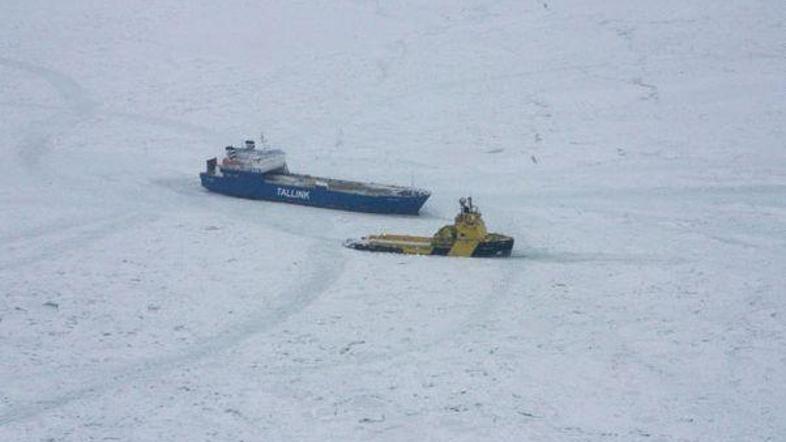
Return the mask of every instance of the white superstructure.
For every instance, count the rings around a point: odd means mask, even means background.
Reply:
[[[222,167],[228,169],[258,172],[263,173],[281,169],[286,170],[286,157],[284,151],[277,149],[256,149],[255,144],[253,140],[247,140],[244,147],[226,146],[226,156],[222,162]]]

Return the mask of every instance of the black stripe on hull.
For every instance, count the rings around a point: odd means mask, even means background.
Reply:
[[[513,238],[495,241],[482,242],[477,246],[472,255],[472,257],[507,257],[511,255],[514,242]]]
[[[432,249],[431,255],[436,256],[447,256],[450,250],[450,247],[441,247],[437,246]]]
[[[372,252],[395,253],[402,254],[406,253],[403,249],[393,246],[383,246],[375,244],[364,243],[358,242],[348,243],[347,242],[346,246],[357,250],[368,251]]]

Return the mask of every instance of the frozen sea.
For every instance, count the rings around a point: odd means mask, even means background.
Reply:
[[[0,441],[354,441],[785,441],[786,434],[786,4],[783,0],[417,1],[2,0],[0,12]],[[197,174],[223,146],[258,136],[263,130],[272,144],[287,151],[291,171],[424,187],[434,192],[419,217],[368,215],[230,198],[202,190]],[[382,231],[429,235],[453,219],[459,197],[470,194],[492,230],[517,238],[511,259],[456,259],[364,253],[340,247],[344,239]]]

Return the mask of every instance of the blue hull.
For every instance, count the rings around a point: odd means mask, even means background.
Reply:
[[[251,172],[235,171],[229,172],[225,170],[222,174],[200,173],[201,184],[210,191],[232,196],[251,199],[273,201],[317,207],[371,213],[416,215],[430,195],[428,192],[416,189],[406,189],[395,192],[356,192],[331,189],[327,186],[313,185],[299,185],[287,184],[268,179],[264,174]],[[361,187],[366,184],[345,182],[340,182]],[[319,178],[316,179],[330,182],[339,181]],[[299,175],[290,175],[296,177],[304,177]]]

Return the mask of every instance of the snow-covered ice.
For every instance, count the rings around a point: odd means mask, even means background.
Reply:
[[[786,1],[550,1],[189,1],[7,0],[0,4],[0,242],[0,440],[508,440],[717,441],[786,440]],[[425,187],[434,192],[420,217],[367,215],[236,199],[205,192],[196,177],[206,158],[261,131],[288,155],[293,172]],[[345,238],[380,232],[430,234],[453,217],[457,199],[471,193],[491,230],[516,237],[512,259],[480,260],[361,253],[340,247]]]

